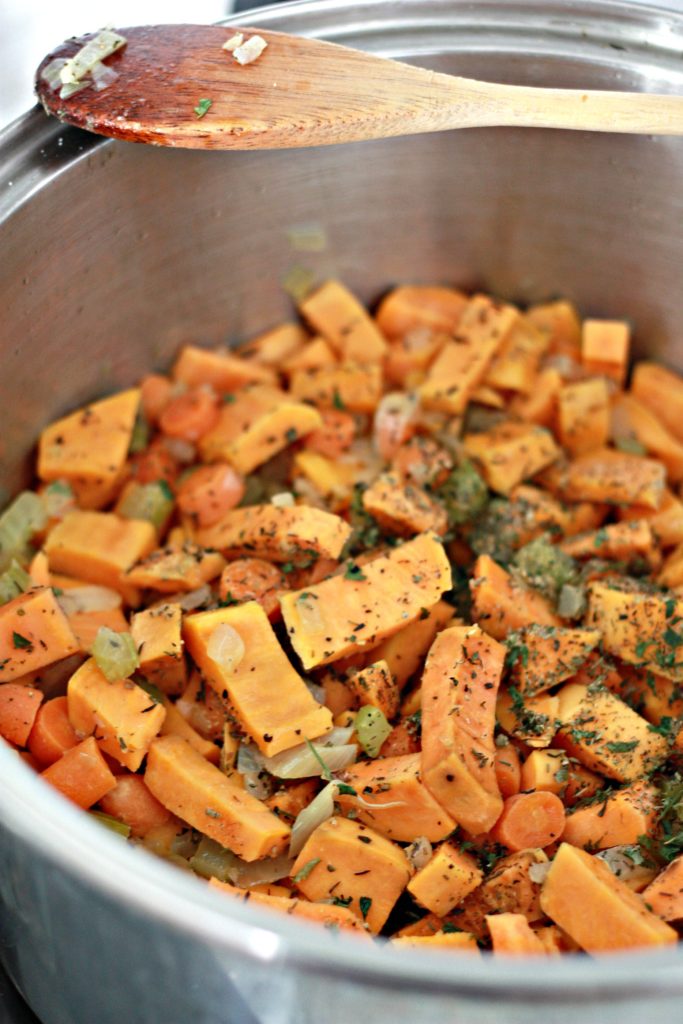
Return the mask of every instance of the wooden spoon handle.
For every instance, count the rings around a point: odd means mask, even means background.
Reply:
[[[535,127],[608,132],[674,135],[683,135],[683,96],[679,95],[546,88],[495,84],[473,80],[443,76],[452,83],[453,120],[462,126],[466,118],[471,125]]]
[[[501,85],[446,75],[318,40],[259,30],[268,47],[255,62],[242,67],[222,46],[238,30],[228,26],[164,25],[122,29],[128,44],[106,60],[117,76],[112,84],[101,92],[89,87],[64,100],[45,80],[41,71],[55,58],[70,58],[84,40],[70,40],[46,57],[38,69],[35,86],[45,109],[67,123],[122,140],[201,149],[260,149],[321,145],[466,127],[506,125],[655,134],[683,134],[683,96],[564,90]]]

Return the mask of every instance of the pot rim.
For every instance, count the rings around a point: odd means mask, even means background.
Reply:
[[[321,930],[318,926],[267,909],[216,897],[204,883],[121,841],[47,787],[9,748],[0,743],[0,817],[7,828],[86,884],[213,947],[241,953],[267,964],[290,965],[305,973],[353,979],[354,983],[504,1002],[527,1001],[551,1005],[570,998],[573,1004],[630,1001],[636,995],[646,998],[683,997],[683,948],[606,955],[598,960],[575,955],[544,959],[541,971],[538,959],[462,958],[443,953],[394,949]],[[227,24],[271,27],[358,45],[389,55],[401,51],[398,38],[424,37],[424,53],[429,52],[430,32],[448,30],[479,33],[483,45],[495,38],[497,50],[503,43],[494,33],[506,30],[506,46],[519,48],[521,35],[537,42],[537,52],[555,52],[559,38],[582,55],[621,67],[636,67],[636,57],[659,69],[663,80],[680,78],[680,54],[683,47],[683,15],[651,4],[636,5],[618,0],[587,0],[569,5],[563,0],[426,0],[368,0],[362,25],[344,23],[348,0],[297,0],[225,20]],[[0,133],[0,226],[37,191],[100,146],[122,146],[46,119],[36,107]],[[59,158],[45,168],[39,155],[61,135],[64,141]],[[393,46],[387,44],[387,23],[391,21]]]

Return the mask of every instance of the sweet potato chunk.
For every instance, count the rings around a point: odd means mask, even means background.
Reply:
[[[516,955],[546,955],[546,949],[544,945],[530,926],[526,918],[520,914],[505,913],[493,915],[487,915],[486,919],[492,942],[493,954]]]
[[[166,712],[162,704],[156,703],[145,691],[130,680],[108,681],[99,669],[94,659],[89,659],[69,680],[67,691],[69,720],[80,737],[93,734],[103,751],[133,772],[140,767],[152,741],[161,728]]]
[[[451,585],[450,566],[441,543],[432,535],[422,534],[361,567],[351,562],[345,572],[299,592],[284,594],[281,603],[283,616],[291,642],[306,669],[326,664],[373,645],[419,618],[423,611],[433,606]]]
[[[36,587],[0,606],[0,682],[7,682],[19,678],[76,653],[79,649],[79,645],[66,617],[59,605],[51,588],[47,587]]]
[[[513,306],[500,304],[483,295],[477,295],[470,299],[460,318],[455,339],[446,343],[430,369],[427,379],[420,389],[422,404],[429,409],[435,409],[454,415],[462,415],[472,394],[481,383],[494,356],[519,318],[519,313]]]
[[[517,485],[533,476],[558,458],[560,452],[551,434],[545,428],[530,424],[506,422],[484,432],[466,435],[464,439],[465,452],[478,463],[488,484],[494,491],[506,495]]]
[[[567,683],[559,693],[559,717],[561,724],[558,739],[566,750],[588,768],[620,782],[632,781],[651,772],[668,757],[668,744],[665,737],[652,731],[647,721],[607,689],[575,683]]]
[[[523,696],[531,696],[545,691],[575,675],[600,640],[600,633],[596,630],[577,628],[531,625],[521,630],[509,639],[511,675],[516,687]]]
[[[511,631],[535,624],[542,626],[557,627],[561,625],[561,621],[553,612],[550,604],[544,596],[518,582],[488,555],[482,555],[476,560],[470,584],[472,595],[473,617],[490,635],[499,640],[504,640]]]
[[[363,924],[353,912],[346,907],[322,903],[311,902],[305,899],[275,895],[259,891],[254,887],[244,890],[215,878],[211,878],[208,883],[212,888],[236,898],[251,902],[291,915],[308,919],[332,930],[341,929],[354,932],[370,941]]]
[[[680,922],[683,918],[683,856],[679,856],[668,865],[642,892],[642,898],[652,911],[665,921],[673,921]]]
[[[456,822],[435,799],[423,783],[420,774],[420,753],[411,753],[406,755],[386,756],[378,760],[363,761],[345,770],[343,777],[346,784],[356,791],[356,796],[341,791],[337,799],[344,813],[353,808],[356,819],[366,824],[385,837],[400,842],[412,842],[416,836],[424,836],[431,842],[437,842],[446,838],[455,828]]]
[[[140,389],[131,389],[94,403],[55,422],[43,430],[39,441],[38,474],[43,481],[67,480],[71,486],[82,508],[100,509],[113,498],[118,488],[129,448],[136,415],[140,401]]]
[[[394,289],[382,300],[375,315],[376,324],[388,340],[400,339],[408,333],[417,328],[425,328],[433,332],[453,333],[461,318],[468,301],[466,296],[461,292],[452,288],[428,286],[402,286]]]
[[[338,559],[351,532],[350,526],[340,517],[316,508],[304,506],[278,507],[268,504],[232,510],[214,526],[196,532],[197,541],[206,547],[218,549],[230,558],[238,556],[254,556],[277,562],[303,562],[307,564],[317,556]]]
[[[184,637],[190,654],[215,692],[220,695],[227,694],[241,723],[263,753],[270,756],[323,734],[332,727],[332,717],[328,709],[317,703],[283,651],[264,611],[256,601],[197,614],[187,618],[184,625]]]
[[[116,786],[116,777],[110,770],[94,738],[91,736],[65,752],[63,756],[42,772],[41,777],[65,796],[83,809],[88,809]]]
[[[574,939],[587,952],[596,953],[677,942],[677,933],[647,908],[643,899],[633,892],[598,859],[566,843],[562,843],[553,861],[543,886],[541,897],[541,905],[548,916]]]
[[[210,385],[219,393],[233,392],[252,384],[274,384],[276,378],[272,369],[245,360],[226,351],[202,349],[188,344],[181,351],[173,369],[173,380],[186,384],[188,388],[204,385]]]
[[[421,764],[424,783],[441,805],[446,808],[456,821],[474,834],[489,831],[503,808],[495,772],[493,735],[496,695],[505,659],[505,648],[476,627],[453,626],[439,633],[429,652],[422,681],[422,753]]]
[[[280,854],[288,842],[290,829],[260,802],[237,785],[178,736],[164,736],[155,740],[150,747],[144,780],[155,797],[174,814],[232,851],[245,860],[251,861]]]
[[[590,374],[601,374],[613,380],[621,386],[625,378],[629,360],[630,338],[630,328],[627,322],[619,321],[586,319],[582,326],[582,361],[585,368]]]
[[[637,843],[640,836],[649,835],[656,822],[658,804],[656,788],[643,779],[607,795],[604,800],[577,809],[567,817],[562,839],[572,845],[593,850]]]
[[[348,362],[338,366],[326,366],[298,369],[293,372],[290,379],[290,394],[301,402],[309,402],[318,407],[340,407],[351,412],[370,413],[374,411],[382,395],[382,372],[379,364],[363,365]]]
[[[445,916],[483,881],[483,873],[472,856],[460,850],[452,843],[444,842],[436,850],[428,863],[414,874],[407,887],[412,896],[424,907],[441,917]]]
[[[593,581],[588,588],[588,605],[585,620],[587,626],[601,631],[604,650],[631,664],[643,667],[671,679],[683,680],[683,661],[679,652],[681,635],[680,624],[683,613],[683,601],[667,594],[642,590],[627,581],[611,579]]]
[[[402,849],[363,824],[334,816],[321,824],[308,839],[296,860],[292,870],[293,877],[312,862],[316,862],[310,871],[296,884],[307,898],[314,901],[336,898],[343,901],[361,920],[365,920],[371,932],[375,934],[380,931],[392,909],[411,877],[411,869]]]
[[[155,606],[136,613],[131,618],[130,629],[140,660],[140,671],[146,678],[166,694],[178,695],[184,690],[187,680],[187,672],[183,654],[183,644],[181,631],[182,621],[182,607],[177,603]]]
[[[221,554],[186,541],[181,547],[167,547],[155,550],[131,567],[125,575],[125,579],[134,586],[158,591],[162,593],[174,593],[178,591],[191,591],[214,579],[220,575],[225,565],[225,560]]]
[[[343,359],[356,362],[360,364],[380,362],[386,352],[387,344],[381,332],[361,304],[343,284],[335,280],[330,280],[304,299],[299,307],[303,316],[319,334],[326,338]]]
[[[241,474],[247,474],[301,437],[321,426],[322,420],[317,410],[291,399],[286,393],[270,387],[258,386],[243,391],[231,402],[222,406],[216,426],[203,435],[199,443],[199,451],[206,462],[227,461]]]
[[[363,493],[362,501],[364,509],[388,532],[410,536],[421,532],[432,531],[440,535],[445,534],[448,526],[448,521],[445,508],[425,491],[413,484],[402,482],[396,474],[386,473],[380,475]]]
[[[138,520],[123,520],[114,514],[96,511],[74,510],[55,526],[48,536],[45,546],[51,572],[62,573],[117,590],[131,605],[138,602],[138,590],[125,576],[129,568],[152,551],[156,545],[156,531],[150,522]]]
[[[508,334],[494,357],[483,382],[490,387],[527,394],[532,390],[541,358],[549,344],[549,337],[525,317],[521,317]]]
[[[665,492],[666,470],[662,463],[655,460],[605,448],[596,450],[580,456],[570,463],[564,492],[565,500],[576,501],[602,502],[619,505],[639,505],[654,509],[659,508]]]
[[[565,385],[558,394],[558,434],[561,445],[572,455],[579,455],[597,448],[604,447],[608,441],[610,428],[610,397],[606,382],[601,379],[594,378]]]

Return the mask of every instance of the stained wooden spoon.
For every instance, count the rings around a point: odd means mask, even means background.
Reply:
[[[65,99],[42,78],[43,69],[56,58],[71,58],[91,36],[67,41],[42,61],[36,75],[36,90],[46,110],[66,123],[122,140],[189,148],[235,150],[312,146],[476,126],[514,126],[671,135],[683,134],[683,96],[541,88],[494,84],[438,73],[322,41],[258,29],[174,24],[121,29],[128,43],[103,62],[118,74],[113,83],[98,92],[91,86]],[[241,30],[245,39],[259,34],[269,45],[253,63],[242,65],[222,46]]]

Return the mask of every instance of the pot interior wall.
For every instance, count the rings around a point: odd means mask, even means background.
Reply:
[[[191,153],[93,141],[55,124],[41,127],[31,159],[52,170],[51,181],[3,222],[0,301],[3,312],[3,372],[0,378],[0,403],[6,414],[0,441],[3,487],[10,492],[20,481],[26,455],[41,424],[75,404],[134,381],[145,369],[167,367],[182,340],[232,343],[293,313],[281,283],[294,268],[305,268],[316,281],[335,274],[370,302],[396,282],[447,282],[480,287],[523,302],[565,294],[589,314],[630,318],[635,324],[637,350],[679,364],[679,296],[683,269],[682,204],[683,141],[675,139],[501,129],[472,130],[314,150],[243,154]],[[571,86],[671,89],[683,84],[683,73],[662,58],[647,65],[601,41],[563,49],[542,36],[521,55],[508,39],[485,33],[467,49],[465,36],[428,30],[429,20],[411,37],[407,28],[379,35],[368,20],[363,30],[338,31],[336,38],[405,57],[435,68],[495,80]],[[76,148],[80,137],[88,152],[59,166],[65,148]]]

